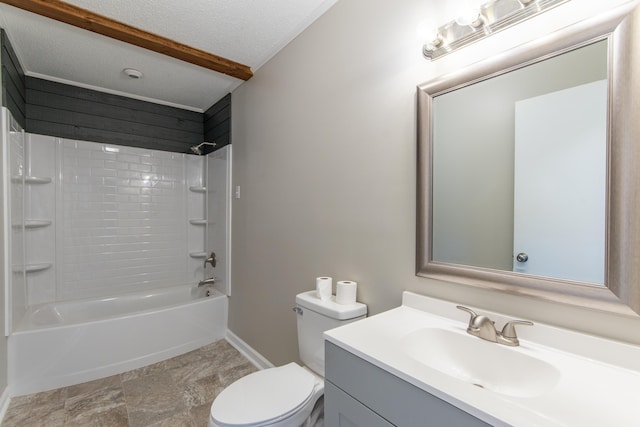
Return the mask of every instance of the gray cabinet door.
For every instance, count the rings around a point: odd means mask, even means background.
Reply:
[[[330,382],[325,381],[324,422],[325,427],[394,427],[388,422],[371,410],[338,388]]]

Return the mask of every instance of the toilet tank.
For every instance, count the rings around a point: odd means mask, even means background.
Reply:
[[[296,307],[299,354],[303,364],[318,374],[324,377],[324,341],[323,332],[355,321],[366,317],[368,307],[364,304],[358,303],[345,305],[336,303],[334,296],[329,300],[320,300],[315,290],[297,294],[296,299]]]

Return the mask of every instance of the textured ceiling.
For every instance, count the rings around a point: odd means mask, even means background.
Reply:
[[[203,111],[243,82],[237,79],[27,12],[0,3],[0,26],[5,29],[27,75],[124,95],[159,103],[197,111]],[[66,2],[136,27],[249,66],[254,72],[338,0],[191,0],[187,2],[176,0],[66,0]],[[125,68],[136,68],[144,73],[144,79],[132,80],[121,71]]]

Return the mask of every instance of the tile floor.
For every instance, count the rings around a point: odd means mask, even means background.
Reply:
[[[30,395],[12,398],[1,427],[56,427],[60,426],[105,427],[140,427],[144,426],[165,427],[207,427],[210,404],[222,389],[237,379],[257,370],[252,364],[225,340],[222,340],[177,357],[118,375],[72,386]]]

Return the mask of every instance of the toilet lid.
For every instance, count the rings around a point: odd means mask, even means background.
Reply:
[[[216,423],[224,426],[251,425],[264,423],[281,417],[296,409],[307,401],[313,390],[316,382],[315,377],[306,370],[295,363],[291,363],[280,367],[267,369],[250,374],[238,380],[222,391],[213,402],[211,409],[211,416]]]

